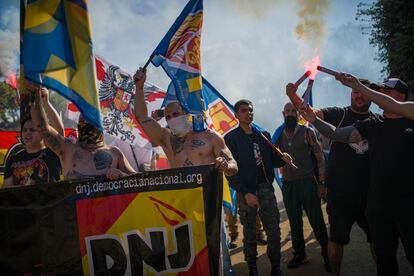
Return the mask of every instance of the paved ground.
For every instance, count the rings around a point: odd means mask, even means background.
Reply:
[[[280,209],[281,219],[280,227],[281,225],[282,263],[282,268],[286,276],[292,275],[299,276],[310,276],[331,275],[324,271],[322,256],[320,255],[321,249],[312,232],[306,216],[304,216],[304,232],[307,248],[307,254],[310,262],[296,269],[292,270],[287,269],[287,263],[292,256],[291,241],[286,238],[289,232],[289,225],[284,207],[281,203]],[[351,234],[351,241],[349,245],[345,247],[344,257],[342,265],[342,276],[353,276],[358,275],[367,276],[376,275],[375,267],[363,232],[355,224]],[[230,251],[233,267],[236,275],[248,275],[248,269],[245,263],[242,248],[242,232],[237,241],[238,247]],[[260,275],[270,275],[270,265],[266,253],[266,246],[258,246],[258,267]],[[401,244],[399,245],[398,259],[400,266],[400,275],[407,276],[414,275],[414,272],[405,257]],[[325,222],[327,222],[326,212],[325,211],[326,205],[322,205],[325,217]],[[277,192],[278,201],[281,199],[280,193]],[[240,224],[239,226],[240,233],[242,230]]]

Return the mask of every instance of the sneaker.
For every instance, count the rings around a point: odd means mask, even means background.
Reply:
[[[306,253],[303,253],[299,254],[294,254],[293,258],[288,264],[288,268],[291,269],[299,267],[299,266],[307,263],[310,261],[307,258]]]
[[[229,249],[233,249],[237,248],[237,244],[234,242],[230,242],[228,246]]]
[[[325,252],[325,254],[322,254],[324,262],[324,265],[326,272],[331,273],[331,269],[328,256]]]
[[[249,276],[257,276],[259,275],[258,272],[257,266],[249,266]]]
[[[280,270],[280,266],[272,266],[271,273],[270,275],[273,276],[284,276],[283,272]]]

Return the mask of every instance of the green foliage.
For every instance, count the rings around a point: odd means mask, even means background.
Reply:
[[[20,129],[19,118],[19,107],[16,94],[16,91],[7,84],[3,82],[0,82],[0,129],[11,130],[16,130]]]
[[[20,109],[18,104],[16,91],[7,84],[3,82],[0,82],[0,129],[11,130],[20,130]],[[63,118],[63,123],[66,128],[75,128],[77,124],[67,119],[64,115],[68,101],[63,97],[54,91],[49,91],[49,99],[52,105]]]
[[[357,20],[370,24],[363,29],[370,35],[370,43],[379,49],[378,60],[384,63],[383,73],[388,77],[397,77],[407,82],[410,87],[414,89],[414,1],[402,0],[378,0],[370,4],[364,4],[360,3],[358,6]]]

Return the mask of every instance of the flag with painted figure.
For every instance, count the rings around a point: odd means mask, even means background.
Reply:
[[[25,78],[54,90],[65,97],[77,106],[86,120],[102,130],[102,124],[98,93],[96,86],[90,22],[88,13],[86,0],[56,0],[52,1],[32,0],[27,2],[25,14],[24,33],[22,52],[23,69]]]
[[[140,125],[135,118],[134,113],[134,106],[135,84],[133,80],[132,75],[127,72],[118,66],[95,54],[95,61],[100,104],[103,122],[103,131],[108,134],[128,143],[135,146],[144,147],[149,149],[152,148],[149,137],[145,133]],[[166,93],[163,89],[149,82],[145,82],[144,87],[144,94],[149,113],[160,108],[164,100]],[[77,122],[80,114],[76,106],[72,103],[68,103],[65,116],[73,121]]]
[[[161,66],[171,79],[175,89],[176,97],[181,104],[185,111],[191,114],[203,114],[205,109],[203,99],[200,54],[201,33],[203,17],[203,0],[190,0],[172,26],[153,52],[151,56],[151,61],[154,66]]]
[[[211,165],[137,174],[113,181],[77,180],[0,190],[0,232],[3,236],[0,240],[0,270],[5,275],[192,275],[219,275],[221,204],[222,174]]]

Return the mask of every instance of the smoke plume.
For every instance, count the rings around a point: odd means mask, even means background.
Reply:
[[[7,76],[9,72],[15,71],[18,62],[19,52],[19,18],[18,9],[8,9],[2,11],[0,15],[0,76]]]
[[[308,42],[308,41],[313,42],[321,40],[325,34],[325,23],[324,18],[329,8],[330,4],[330,0],[297,0],[299,10],[297,13],[300,19],[297,25],[296,24],[295,32],[298,38]]]

